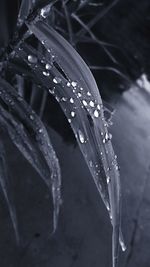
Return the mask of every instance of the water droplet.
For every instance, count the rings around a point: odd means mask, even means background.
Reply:
[[[107,132],[105,135],[105,139],[108,140],[109,140],[109,134]]]
[[[87,103],[84,99],[82,102],[84,106],[87,106]]]
[[[101,109],[99,103],[97,106],[98,111],[99,110]]]
[[[94,115],[97,119],[99,117],[99,113],[98,110],[96,110],[94,111]]]
[[[60,102],[60,98],[57,96],[55,97],[58,102]]]
[[[103,138],[103,143],[105,143],[112,139],[112,135],[110,133],[106,133],[104,139]]]
[[[71,85],[74,87],[76,87],[77,86],[77,82],[73,81],[72,81]]]
[[[43,131],[43,129],[41,127],[39,130],[39,133],[42,133]]]
[[[36,57],[32,55],[28,55],[28,61],[33,64],[36,64],[37,62],[37,58]]]
[[[85,143],[85,138],[82,132],[80,131],[82,130],[79,130],[78,135],[79,135],[79,139],[82,144]]]
[[[55,90],[50,89],[49,88],[49,92],[52,94],[56,93],[53,91]]]
[[[80,87],[80,90],[83,91],[83,89],[84,88]]]
[[[40,42],[44,45],[45,44],[45,40],[43,40]]]
[[[106,207],[109,212],[110,212],[110,207],[108,203],[106,203]]]
[[[109,184],[111,179],[110,180],[110,176],[107,176],[106,181],[107,179],[107,184]]]
[[[54,79],[53,77],[53,81],[55,84],[59,84],[62,80],[58,77],[55,77]]]
[[[89,92],[86,93],[88,94],[86,95],[91,96],[91,93]]]
[[[46,69],[49,70],[53,67],[51,65],[47,63],[45,66]]]
[[[70,98],[70,103],[72,103],[73,105],[74,101],[73,98]]]
[[[68,122],[71,123],[71,119],[68,119]]]
[[[71,85],[71,83],[69,82],[67,82],[67,86],[70,87]]]
[[[47,77],[50,75],[49,72],[43,71],[43,75]]]
[[[94,107],[94,102],[92,101],[90,101],[89,104],[91,107]]]
[[[119,170],[119,168],[117,164],[115,166],[116,171],[117,170]]]
[[[74,111],[71,111],[71,116],[74,117],[76,116],[74,115],[76,115]]]
[[[64,102],[68,101],[67,100],[67,98],[63,97],[60,99]]]
[[[123,240],[121,239],[119,239],[119,240],[121,247],[122,251],[125,252],[126,250],[127,249],[125,244]]]
[[[78,97],[81,97],[83,95],[80,93],[78,93]]]

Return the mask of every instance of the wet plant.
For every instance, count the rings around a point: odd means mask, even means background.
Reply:
[[[3,130],[7,132],[11,140],[38,173],[45,183],[52,195],[53,201],[53,229],[56,230],[61,202],[61,173],[58,159],[51,143],[46,127],[42,121],[42,117],[47,95],[52,95],[57,101],[64,113],[71,127],[78,144],[93,178],[98,191],[108,211],[112,225],[113,230],[112,239],[112,251],[113,267],[117,267],[118,261],[119,241],[124,251],[125,247],[121,233],[120,220],[120,181],[117,161],[117,157],[114,152],[111,141],[112,137],[108,130],[108,123],[104,116],[104,108],[98,88],[94,78],[89,68],[74,48],[78,40],[80,40],[84,37],[99,43],[112,61],[116,61],[109,51],[106,44],[97,39],[90,29],[92,23],[87,26],[80,18],[79,11],[89,5],[98,7],[100,5],[93,1],[75,1],[72,5],[72,1],[58,1],[22,0],[18,7],[18,17],[11,38],[4,38],[0,56],[1,60],[0,97],[0,124]],[[5,150],[3,144],[1,144],[0,169],[0,183],[8,205],[17,240],[19,243],[19,235],[17,225],[17,217],[8,178],[8,172],[5,157]],[[41,106],[39,114],[33,110],[32,104],[39,88],[43,92],[42,97]],[[64,32],[70,43],[59,33],[55,30],[63,31],[62,24],[66,24],[67,34]],[[31,88],[31,101],[27,101],[25,95],[27,86]],[[74,35],[74,28],[77,22],[79,25],[78,33]],[[57,21],[62,22],[61,26],[55,22],[58,16],[62,18]],[[111,6],[101,13],[105,15]],[[88,32],[89,37],[84,36],[84,32]],[[74,22],[72,25],[72,18]]]

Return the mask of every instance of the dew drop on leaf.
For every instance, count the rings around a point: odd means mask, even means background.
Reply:
[[[82,144],[85,143],[85,139],[84,135],[81,130],[78,131],[79,139]]]
[[[49,70],[53,67],[51,65],[47,63],[45,66],[46,70]]]
[[[117,170],[119,170],[119,168],[117,164],[115,166],[116,171]]]
[[[67,86],[70,87],[71,85],[71,83],[69,82],[67,82]]]
[[[71,116],[74,117],[76,116],[74,115],[76,115],[74,111],[71,111]]]
[[[73,98],[70,98],[70,103],[72,103],[73,105],[74,101]]]
[[[107,184],[109,184],[111,179],[110,180],[110,176],[107,176]]]
[[[64,103],[65,101],[66,103],[67,99],[66,97],[62,97],[61,99]]]
[[[96,110],[94,111],[94,115],[97,119],[99,117],[99,113],[98,110]]]
[[[43,75],[48,77],[50,75],[49,72],[43,71]]]
[[[77,82],[73,81],[71,82],[73,83],[71,83],[73,87],[76,87],[77,86]]]
[[[33,64],[36,64],[37,62],[37,58],[36,57],[32,55],[28,55],[28,61]]]
[[[88,94],[86,95],[91,96],[91,93],[89,92],[86,93]]]
[[[112,135],[110,133],[106,133],[104,139],[103,138],[103,143],[107,143],[108,141],[112,139]]]
[[[123,240],[119,239],[122,251],[125,252],[126,250],[126,246]]]
[[[41,127],[39,130],[39,133],[42,133],[43,131],[43,129]]]
[[[87,103],[84,99],[82,102],[84,106],[87,106]]]
[[[101,109],[99,103],[97,106],[98,111],[99,110]]]
[[[94,102],[92,101],[90,101],[89,104],[91,107],[94,107]]]
[[[55,77],[54,79],[53,77],[53,82],[56,84],[62,83],[60,82],[62,81],[59,77]]]
[[[42,40],[41,44],[42,42],[43,46],[45,44],[45,40]]]

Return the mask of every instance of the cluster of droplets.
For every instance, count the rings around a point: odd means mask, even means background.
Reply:
[[[82,107],[86,108],[89,112],[90,111],[92,107],[93,111],[93,115],[96,119],[97,118],[100,116],[100,112],[101,108],[100,104],[96,104],[95,102],[97,101],[91,99],[92,96],[90,92],[87,92],[87,97],[83,97],[83,93],[84,89],[81,87],[79,87],[76,81],[68,81],[66,85],[68,86],[66,87],[71,87],[73,88],[73,92],[75,95],[75,97],[79,98],[81,102]],[[75,100],[71,97],[69,100],[71,104],[74,104]],[[74,118],[75,116],[75,112],[73,111],[71,111],[71,117]],[[70,119],[69,120],[70,122]]]
[[[83,87],[78,86],[78,82],[69,80],[66,82],[66,86],[71,89],[72,87],[72,92],[74,93],[75,97],[76,98],[80,99],[81,104],[83,108],[85,108],[91,113],[94,118],[99,118],[101,110],[101,105],[97,103],[96,104],[96,100],[92,98],[92,96],[91,92],[88,91],[85,97],[85,93]],[[69,102],[72,106],[72,110],[70,112],[70,118],[68,118],[68,122],[71,123],[74,118],[76,117],[75,105],[75,100],[72,95],[72,97],[70,97]],[[45,60],[41,60],[41,63],[44,64],[43,76],[48,77],[50,76],[50,72],[52,68],[52,64],[46,63]],[[80,129],[78,132],[78,137],[81,144],[84,144],[86,141],[84,134],[83,134]],[[37,64],[37,57],[36,57],[32,55],[28,55],[28,60],[30,64]],[[111,134],[106,132],[104,136],[103,141],[104,144],[111,140],[112,136]],[[54,85],[53,89],[55,89],[55,86],[61,83],[62,81],[63,80],[59,77],[53,77],[53,81]],[[61,101],[65,102],[69,100],[65,97],[63,97],[62,96]],[[49,92],[54,94],[54,90],[49,89]],[[51,55],[53,61],[54,58],[54,57],[55,56]],[[43,39],[43,43],[45,43],[45,42]],[[47,52],[51,52],[50,50]],[[44,12],[44,9],[43,11],[40,12]],[[60,100],[58,99],[57,99],[58,101]],[[101,133],[102,135],[104,134],[102,133]],[[84,94],[84,98],[83,96]]]
[[[103,142],[104,144],[111,140],[112,138],[112,134],[111,134],[107,132],[106,131],[104,138],[103,137]]]
[[[100,110],[101,108],[99,104],[96,105],[95,100],[94,101],[91,99],[88,101],[86,99],[82,99],[82,94],[83,88],[78,86],[77,82],[75,81],[67,81],[66,85],[70,88],[70,87],[73,88],[73,92],[76,96],[76,97],[81,99],[82,106],[90,110],[92,107],[93,111],[93,115],[96,119],[97,118],[100,116]],[[45,77],[49,77],[50,75],[50,70],[52,69],[52,65],[48,63],[46,63],[42,59],[41,63],[45,63],[45,66],[44,71],[43,69],[43,74]],[[32,55],[28,55],[28,62],[31,64],[37,64],[37,57],[36,57]],[[60,84],[62,81],[60,77],[54,77],[53,80],[54,85]],[[71,111],[70,113],[71,117],[69,120],[69,122],[71,122],[71,118],[73,118],[76,116],[75,111]],[[71,104],[74,104],[74,100],[73,98],[69,98],[71,99],[69,100]],[[89,97],[91,98],[91,93],[89,92],[87,92],[87,97]],[[66,99],[64,98],[62,98],[62,101],[66,101]],[[41,10],[41,11],[43,15],[44,10]],[[44,39],[43,41],[43,45],[45,43]],[[52,93],[52,90],[50,90],[50,93]],[[51,52],[50,50],[47,52]],[[79,89],[78,91],[76,90]]]

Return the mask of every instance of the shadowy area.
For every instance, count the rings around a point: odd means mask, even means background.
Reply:
[[[63,200],[58,228],[55,234],[51,236],[52,228],[52,210],[50,194],[47,191],[43,183],[38,176],[11,144],[6,140],[7,144],[8,160],[11,171],[12,182],[15,195],[15,200],[19,222],[19,227],[22,243],[21,248],[17,248],[15,242],[12,228],[6,205],[1,196],[1,222],[0,227],[1,243],[1,266],[6,267],[16,266],[25,267],[23,266],[47,267],[50,265],[58,267],[61,266],[68,267],[73,266],[77,267],[86,266],[111,266],[111,227],[107,213],[94,185],[93,181],[81,154],[78,147],[69,146],[64,143],[61,137],[52,130],[50,130],[50,135],[59,158],[62,170],[63,186],[62,184],[63,196]],[[129,267],[147,267],[149,263],[149,256],[148,249],[150,244],[149,205],[149,168],[150,164],[149,157],[150,150],[149,145],[150,132],[149,101],[150,95],[145,91],[142,92],[139,88],[133,88],[121,95],[115,106],[116,111],[113,117],[113,125],[110,129],[113,135],[113,143],[115,151],[117,155],[120,168],[122,191],[122,227],[127,245],[127,251],[124,253],[120,253],[120,266]]]
[[[49,95],[46,101],[46,106],[43,119],[48,127],[52,142],[59,158],[62,172],[62,184],[63,201],[57,231],[52,236],[52,215],[53,209],[51,195],[37,174],[11,143],[7,136],[3,136],[7,151],[7,159],[10,171],[10,176],[15,202],[19,224],[19,228],[21,243],[18,247],[15,241],[13,229],[6,204],[2,194],[0,194],[0,267],[47,267],[51,266],[60,267],[111,267],[112,262],[111,255],[111,234],[112,230],[107,212],[98,194],[91,176],[77,145],[71,129],[57,102]],[[104,100],[110,103],[115,112],[112,119],[113,125],[109,128],[113,136],[112,142],[117,156],[120,168],[122,192],[122,227],[127,247],[127,251],[123,253],[120,250],[119,267],[148,267],[150,260],[149,252],[150,242],[150,158],[150,93],[134,84],[143,73],[149,78],[150,62],[149,64],[150,52],[149,45],[150,37],[149,32],[150,28],[149,23],[150,1],[121,0],[91,29],[100,40],[108,43],[107,47],[115,59],[116,63],[106,54],[103,48],[94,42],[79,43],[76,47],[91,68],[98,84],[100,92]],[[4,19],[2,10],[6,7],[2,0],[0,31],[4,33],[1,38],[1,42],[6,44],[13,31],[19,2],[14,0],[14,5],[8,1],[7,11],[10,17],[7,35],[4,29],[1,31]],[[28,83],[27,100],[31,92]],[[39,93],[36,104],[42,99]],[[84,20],[85,24],[89,18],[85,16]],[[87,13],[91,7],[87,7]],[[10,15],[12,9],[13,16]],[[75,29],[79,28],[75,24]],[[38,109],[38,104],[34,109]]]

